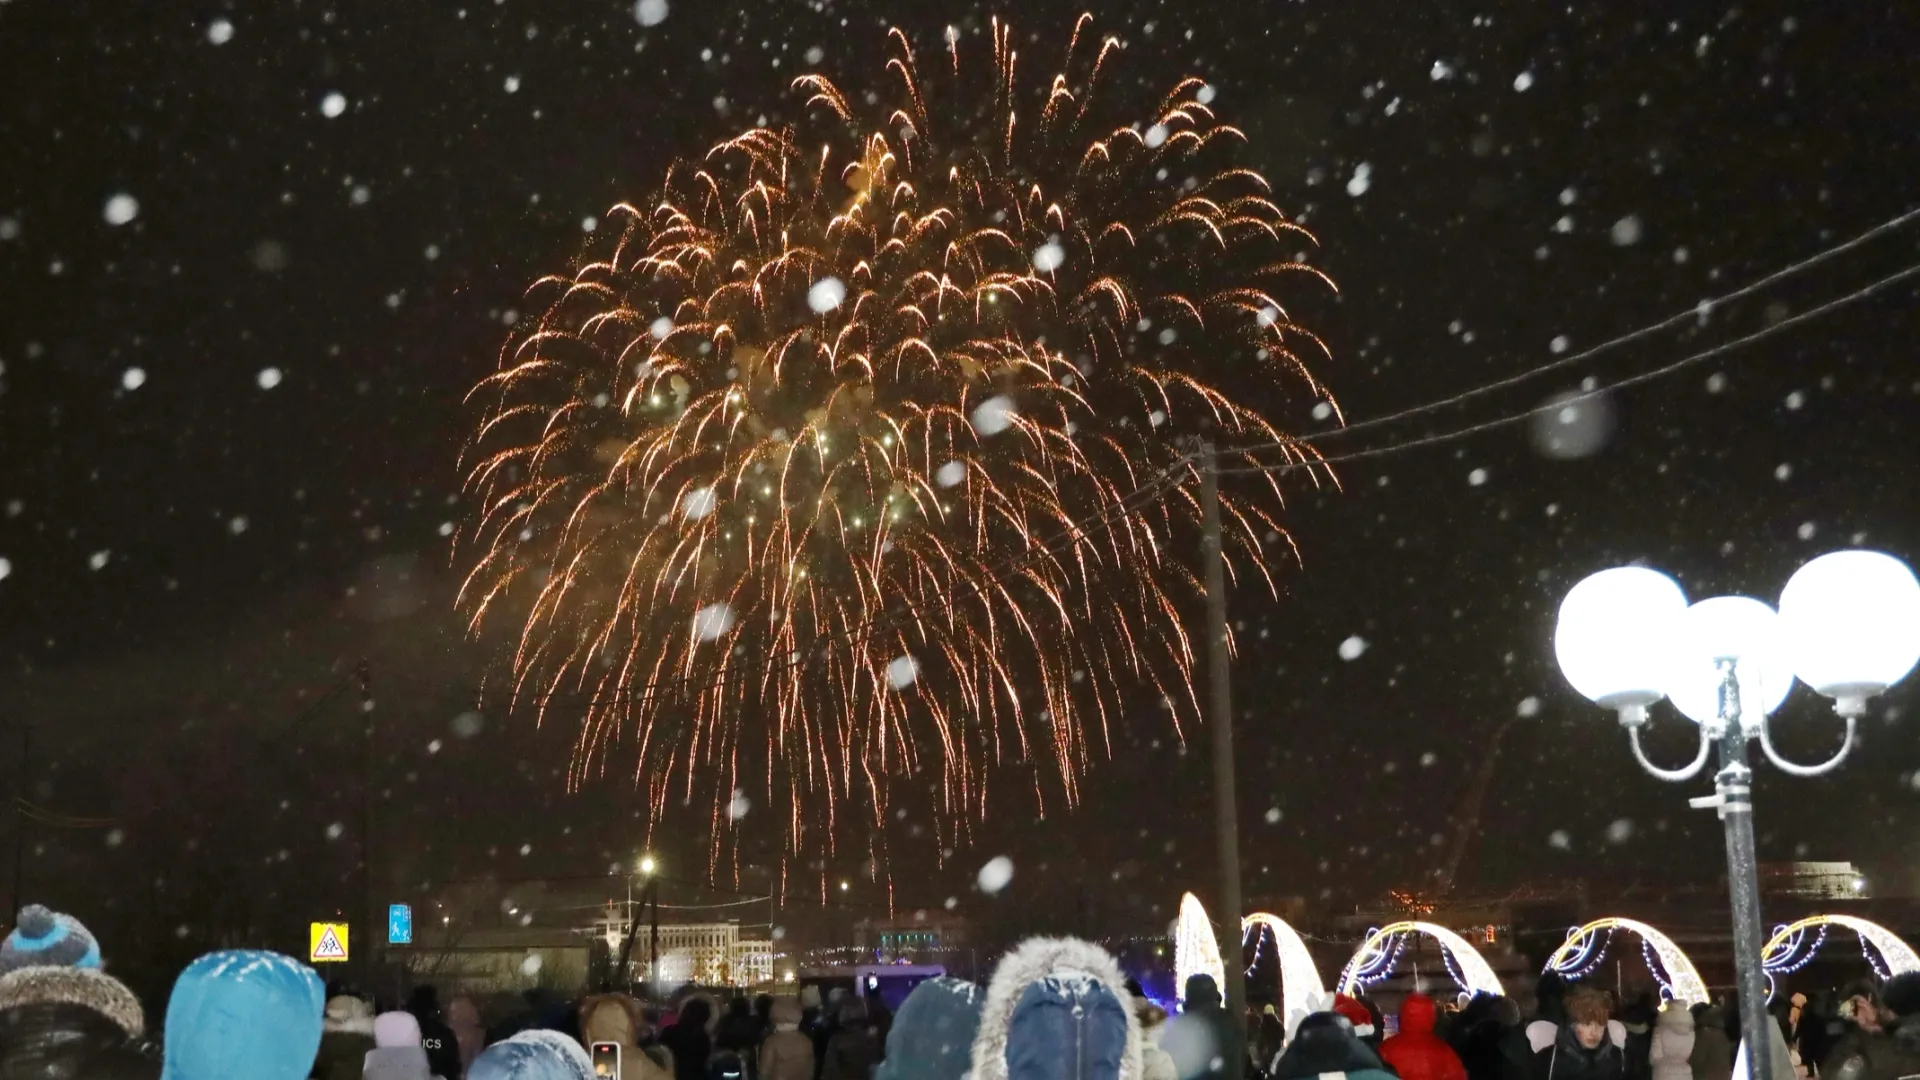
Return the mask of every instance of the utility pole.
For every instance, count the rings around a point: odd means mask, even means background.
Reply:
[[[1240,1080],[1246,1073],[1245,1032],[1245,981],[1241,933],[1242,905],[1237,832],[1237,806],[1224,557],[1216,452],[1210,440],[1201,444],[1200,464],[1202,485],[1204,582],[1206,593],[1206,632],[1215,824],[1219,878],[1218,916],[1222,921],[1218,931],[1226,985],[1220,989],[1225,997],[1232,1045],[1223,1049],[1225,1080]]]
[[[363,658],[356,665],[355,676],[359,694],[359,708],[363,716],[364,758],[362,789],[362,818],[360,834],[360,853],[363,883],[365,894],[363,908],[366,937],[367,974],[364,991],[371,994],[375,991],[374,982],[378,974],[376,951],[385,937],[378,932],[384,928],[384,920],[380,919],[374,893],[372,834],[375,775],[374,724],[373,714],[375,705],[371,684],[370,662]]]
[[[21,727],[20,783],[15,800],[15,836],[12,887],[12,902],[7,914],[10,925],[17,920],[21,905],[22,882],[24,870],[24,848],[27,820],[24,807],[19,802],[25,795],[30,781],[31,725],[23,721]]]

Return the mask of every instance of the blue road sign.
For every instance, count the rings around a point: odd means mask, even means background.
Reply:
[[[408,904],[393,904],[389,906],[388,927],[388,939],[390,944],[408,944],[412,943],[413,927],[412,909]]]

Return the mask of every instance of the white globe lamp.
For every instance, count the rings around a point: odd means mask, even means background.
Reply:
[[[1780,610],[1797,675],[1817,692],[1835,700],[1835,709],[1843,715],[1860,716],[1867,700],[1903,679],[1920,659],[1920,583],[1905,562],[1881,552],[1846,549],[1812,559],[1791,577],[1781,596]]]
[[[1582,580],[1567,595],[1561,606],[1554,636],[1555,655],[1565,678],[1579,693],[1598,704],[1618,710],[1626,723],[1644,722],[1646,708],[1665,696],[1666,642],[1671,625],[1688,609],[1685,594],[1673,579],[1652,569],[1624,567],[1601,571]]]
[[[1784,701],[1795,679],[1785,627],[1778,614],[1763,602],[1749,597],[1727,596],[1698,601],[1686,610],[1676,622],[1667,666],[1666,691],[1676,708],[1698,724],[1711,725],[1719,721],[1719,694],[1723,679],[1721,661],[1734,661],[1742,718],[1750,725],[1758,725]]]

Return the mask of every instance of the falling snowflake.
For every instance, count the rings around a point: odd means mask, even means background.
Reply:
[[[1726,388],[1728,380],[1724,373],[1714,373],[1707,378],[1705,385],[1708,392],[1715,394],[1721,393]]]
[[[250,524],[247,516],[241,515],[228,520],[228,530],[230,534],[237,536],[246,532]]]
[[[1565,352],[1570,345],[1570,341],[1567,335],[1556,335],[1549,343],[1550,352],[1557,354],[1561,354]]]
[[[1430,70],[1430,79],[1435,82],[1450,79],[1454,74],[1454,68],[1444,60],[1435,60]]]
[[[984,400],[973,410],[971,418],[973,426],[980,435],[990,436],[998,434],[1006,430],[1011,424],[1016,411],[1010,398],[1004,395],[995,395]]]
[[[887,666],[887,679],[891,687],[896,690],[902,690],[916,682],[919,671],[918,663],[912,656],[904,655],[893,659]]]
[[[530,953],[523,960],[520,965],[520,970],[523,975],[529,978],[537,977],[543,966],[543,960],[539,953]],[[663,9],[665,5],[663,0],[658,0]]]
[[[11,576],[12,568],[10,560],[4,557],[0,557],[0,582]]]
[[[746,817],[751,809],[751,801],[742,789],[735,789],[729,802],[727,812],[730,821],[739,821]]]
[[[518,75],[509,75],[504,80],[503,87],[506,93],[511,94],[517,93],[521,85],[521,77]]]
[[[1515,76],[1513,83],[1513,89],[1518,92],[1526,92],[1534,85],[1534,75],[1530,72],[1524,71]]]
[[[1169,135],[1169,131],[1164,125],[1154,124],[1145,131],[1144,139],[1148,149],[1157,148],[1164,144]]]
[[[344,826],[340,823],[336,822],[327,826],[325,832],[327,839],[332,840],[337,840],[344,832]]]
[[[935,478],[939,486],[951,488],[963,482],[966,476],[966,466],[961,461],[955,460],[944,464],[936,471]]]
[[[702,608],[696,612],[693,623],[694,633],[699,640],[712,641],[726,634],[733,627],[734,615],[729,605],[722,603],[716,603]]]
[[[845,298],[847,288],[838,278],[827,276],[814,283],[809,290],[808,299],[809,306],[816,314],[824,314],[838,308]]]
[[[1351,177],[1346,186],[1347,193],[1351,196],[1358,197],[1366,193],[1370,189],[1372,169],[1370,163],[1363,162],[1357,165]]]
[[[1471,486],[1483,486],[1487,481],[1489,475],[1487,469],[1483,468],[1475,468],[1469,472],[1468,481]]]
[[[91,570],[98,571],[104,568],[111,558],[111,550],[104,549],[88,555],[88,564]]]
[[[330,92],[323,97],[321,104],[321,112],[327,119],[337,118],[345,113],[347,106],[347,100],[344,95],[338,92]]]
[[[1773,475],[1775,479],[1782,482],[1789,480],[1794,472],[1791,463],[1782,463],[1775,468]]]
[[[257,374],[256,382],[261,390],[270,390],[280,385],[283,380],[283,372],[278,367],[269,367],[261,369]]]
[[[1620,818],[1610,823],[1606,830],[1606,838],[1608,842],[1617,845],[1626,843],[1634,835],[1635,825],[1630,819]]]
[[[667,18],[669,6],[667,0],[638,0],[634,6],[635,17],[641,26],[648,27],[657,26]]]
[[[1050,240],[1034,251],[1032,262],[1037,272],[1050,273],[1057,269],[1064,263],[1065,255],[1063,246],[1056,240]]]
[[[1815,535],[1817,531],[1817,527],[1815,523],[1811,521],[1806,521],[1801,524],[1796,531],[1798,538],[1804,541],[1811,540]]]
[[[230,21],[224,18],[217,18],[209,24],[206,33],[207,40],[215,46],[227,44],[234,36],[234,26]]]
[[[682,501],[682,512],[689,520],[698,520],[709,516],[717,508],[717,495],[711,486],[696,488],[688,491]]]
[[[1357,660],[1368,650],[1369,644],[1364,638],[1358,635],[1352,635],[1342,641],[1338,647],[1338,655],[1345,661]]]
[[[1528,696],[1520,701],[1516,709],[1516,714],[1522,718],[1531,718],[1539,714],[1541,707],[1541,700],[1536,696]]]
[[[1790,410],[1798,410],[1804,406],[1806,398],[1803,392],[1796,390],[1788,394],[1785,400],[1785,407]]]
[[[1615,246],[1631,246],[1638,243],[1644,233],[1641,219],[1636,215],[1629,214],[1616,221],[1610,228],[1610,237]]]
[[[103,218],[109,225],[117,227],[130,223],[137,217],[140,209],[138,201],[132,195],[125,193],[117,193],[106,200],[103,209]]]
[[[146,382],[146,373],[141,367],[129,367],[122,373],[121,384],[124,389],[130,391],[140,388]]]
[[[1003,856],[996,856],[987,862],[979,871],[977,880],[980,890],[990,895],[998,893],[1010,883],[1014,873],[1014,866],[1010,858]]]
[[[451,730],[457,736],[463,738],[470,738],[478,734],[484,728],[484,717],[480,712],[471,710],[458,714],[451,723]]]
[[[1565,830],[1555,830],[1548,837],[1549,846],[1557,850],[1567,851],[1571,849],[1571,839],[1569,833]]]

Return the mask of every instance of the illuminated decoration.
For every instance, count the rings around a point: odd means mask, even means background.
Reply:
[[[1868,920],[1848,915],[1829,914],[1812,916],[1778,928],[1763,950],[1762,965],[1768,977],[1770,998],[1776,977],[1797,971],[1811,961],[1825,942],[1828,927],[1836,924],[1858,934],[1862,953],[1877,977],[1883,980],[1896,975],[1920,970],[1920,957],[1910,945],[1887,928]],[[1808,940],[1809,931],[1815,931],[1812,940]]]
[[[1308,949],[1298,933],[1283,920],[1272,914],[1261,912],[1243,918],[1243,938],[1250,929],[1257,937],[1262,928],[1271,933],[1278,949],[1279,969],[1282,997],[1282,1016],[1290,1017],[1312,1011],[1312,1002],[1325,997],[1324,986]]]
[[[1568,938],[1551,957],[1544,970],[1558,973],[1569,981],[1577,980],[1592,971],[1604,957],[1614,929],[1630,931],[1641,939],[1643,956],[1660,984],[1663,998],[1691,1005],[1709,1001],[1706,985],[1685,952],[1666,935],[1650,925],[1628,918],[1606,917],[1569,930]]]
[[[1183,995],[1189,976],[1204,973],[1212,977],[1216,987],[1224,989],[1226,983],[1223,964],[1213,927],[1203,906],[1197,897],[1190,892],[1183,895],[1175,932],[1175,962],[1176,994]]]
[[[1456,981],[1468,992],[1504,996],[1504,989],[1490,965],[1470,943],[1450,929],[1425,921],[1402,921],[1371,931],[1341,974],[1339,986],[1340,993],[1355,994],[1363,986],[1384,978],[1392,972],[1405,945],[1405,938],[1412,933],[1423,933],[1437,940],[1448,955],[1448,966]]]

